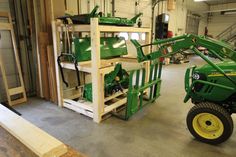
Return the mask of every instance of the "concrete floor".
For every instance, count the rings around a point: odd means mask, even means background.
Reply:
[[[145,107],[145,108],[128,121],[123,121],[113,117],[106,120],[100,124],[96,124],[89,118],[69,110],[59,108],[55,105],[45,101],[36,98],[30,99],[27,104],[22,105],[15,107],[19,112],[23,114],[22,116],[47,132],[83,153],[91,157],[161,157],[165,156],[172,157],[195,157],[203,156],[212,157],[235,156],[236,152],[236,133],[235,131],[230,139],[226,142],[218,146],[213,146],[196,141],[189,132],[186,126],[185,119],[189,109],[193,106],[190,102],[186,104],[183,103],[183,99],[185,95],[184,86],[184,75],[186,67],[188,67],[193,64],[203,64],[203,62],[197,57],[192,58],[190,63],[178,65],[169,65],[164,68],[162,89],[161,96],[155,103]],[[235,122],[236,117],[233,117]]]

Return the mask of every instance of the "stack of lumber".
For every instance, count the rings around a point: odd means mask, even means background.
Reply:
[[[39,2],[38,1],[38,5],[35,5],[35,9],[41,14],[37,17],[41,20],[38,24],[38,44],[39,50],[38,55],[40,67],[39,71],[41,71],[37,74],[41,75],[38,77],[42,80],[41,83],[41,87],[38,87],[41,89],[42,93],[41,97],[51,101],[57,104],[58,102],[57,97],[56,77],[55,66],[55,60],[58,58],[54,58],[54,51],[52,45],[53,45],[52,34],[52,21],[56,19],[58,16],[62,16],[65,12],[65,8],[63,8],[64,4],[64,0],[43,0]]]

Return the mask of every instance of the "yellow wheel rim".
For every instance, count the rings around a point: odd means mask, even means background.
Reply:
[[[201,113],[197,115],[196,115],[193,120],[192,125],[193,123],[193,128],[198,135],[204,138],[209,139],[216,139],[220,137],[223,134],[224,128],[222,121],[216,116],[212,114],[208,113]]]

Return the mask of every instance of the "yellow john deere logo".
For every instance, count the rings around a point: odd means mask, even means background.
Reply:
[[[208,77],[212,77],[223,76],[223,74],[216,72],[209,74]],[[236,72],[230,72],[225,74],[228,76],[236,76]]]

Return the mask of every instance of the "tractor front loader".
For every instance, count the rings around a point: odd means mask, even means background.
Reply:
[[[184,50],[191,49],[194,53],[202,58],[207,64],[200,67],[194,66],[187,69],[185,76],[185,85],[186,95],[184,99],[185,103],[191,99],[192,103],[196,105],[189,111],[186,119],[188,128],[192,135],[197,139],[203,142],[211,144],[219,144],[227,140],[231,135],[233,131],[233,121],[231,117],[231,113],[236,113],[236,52],[231,46],[219,41],[205,37],[188,34],[182,36],[161,40],[157,40],[148,45],[141,45],[135,40],[131,40],[137,49],[138,61],[141,62],[149,60],[152,62],[160,62],[161,58],[170,56],[174,54],[183,52]],[[219,62],[215,63],[198,50],[198,46],[205,47],[209,51],[210,55],[220,60]],[[149,54],[144,55],[142,48],[150,45],[156,45],[158,50]]]

